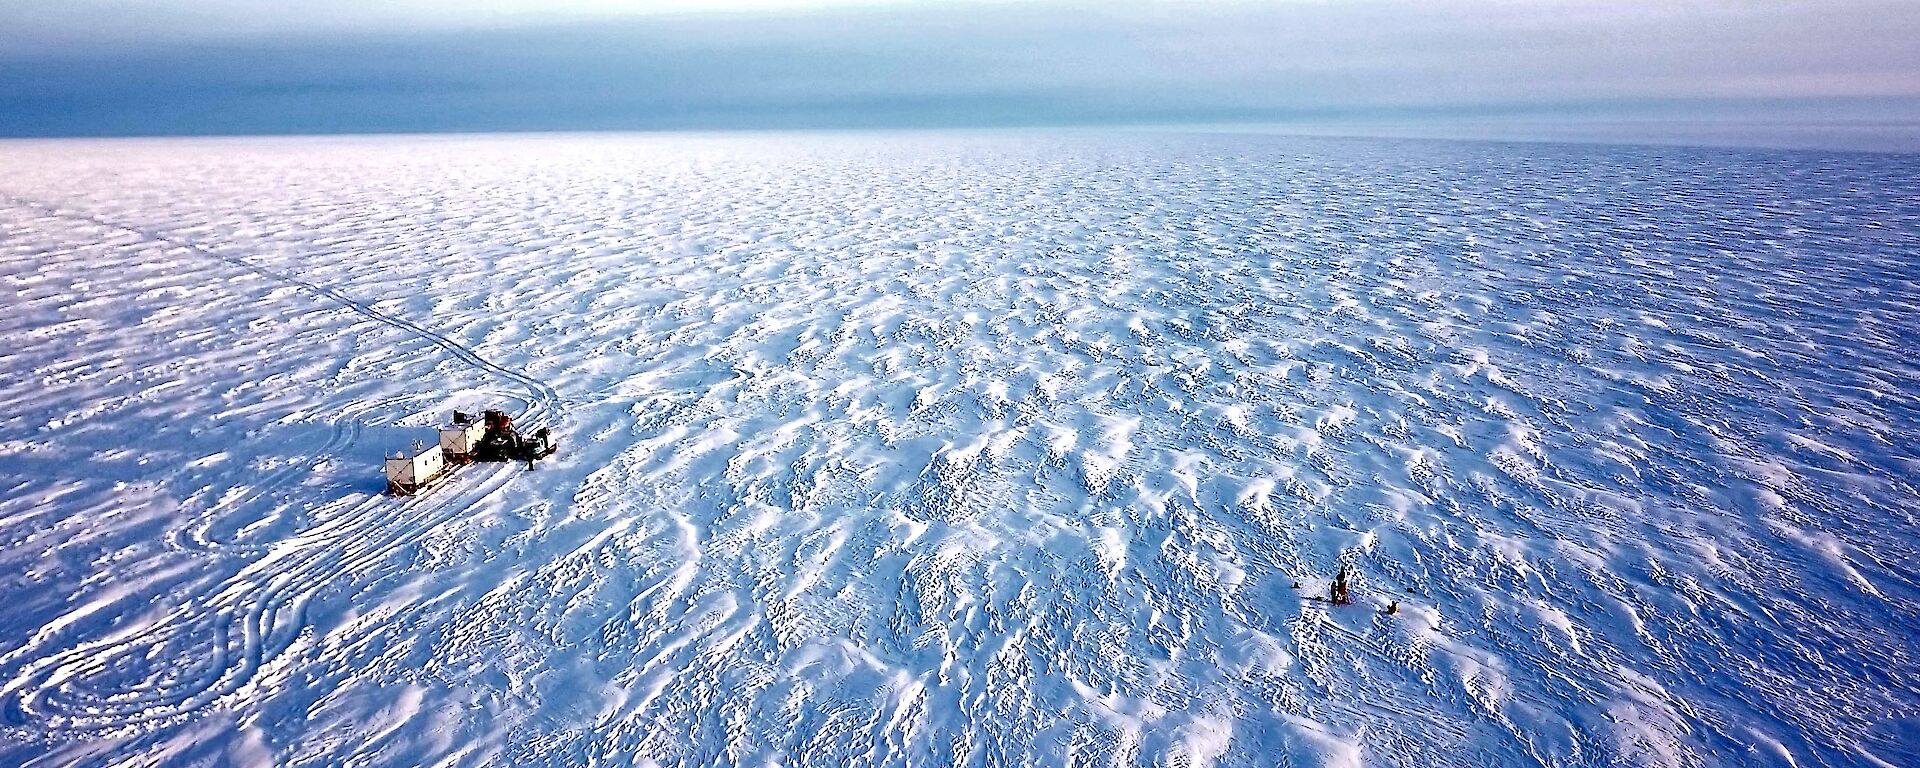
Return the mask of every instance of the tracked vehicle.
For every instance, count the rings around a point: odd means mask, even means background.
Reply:
[[[385,465],[389,494],[402,496],[417,494],[438,484],[459,467],[474,462],[526,461],[530,469],[538,459],[552,455],[557,449],[557,442],[545,427],[526,435],[521,435],[513,425],[511,416],[500,410],[486,410],[478,421],[465,412],[453,411],[451,423],[440,428],[438,445],[430,448],[416,441],[413,451],[401,451],[386,459]]]

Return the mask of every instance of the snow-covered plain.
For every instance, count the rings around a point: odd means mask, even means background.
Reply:
[[[549,765],[1920,766],[1920,157],[1162,134],[986,133],[14,142],[0,151],[0,765]],[[505,405],[562,434],[562,453],[535,469],[477,466],[418,499],[383,497],[379,461],[457,407]],[[1342,562],[1357,573],[1356,605],[1315,602]]]

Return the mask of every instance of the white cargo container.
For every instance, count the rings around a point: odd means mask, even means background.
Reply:
[[[439,446],[448,461],[456,463],[465,463],[471,460],[472,453],[480,444],[486,433],[485,423],[476,422],[468,424],[454,424],[440,428]]]
[[[398,495],[411,495],[443,476],[448,467],[442,450],[438,445],[422,450],[410,456],[403,451],[385,461],[389,492]]]

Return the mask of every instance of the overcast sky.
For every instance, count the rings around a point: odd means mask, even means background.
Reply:
[[[1477,125],[1550,133],[1574,126],[1657,124],[1783,136],[1872,134],[1897,144],[1920,120],[1920,0],[1282,0],[1278,2],[807,2],[801,0],[623,3],[606,0],[345,0],[287,3],[252,0],[14,0],[0,4],[0,135],[69,135],[499,130],[904,127],[1169,123],[1392,126],[1448,130]]]

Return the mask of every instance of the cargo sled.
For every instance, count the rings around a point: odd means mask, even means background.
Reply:
[[[451,469],[440,446],[428,448],[416,442],[414,452],[401,451],[386,459],[387,491],[393,495],[413,495],[434,485],[451,474]]]

